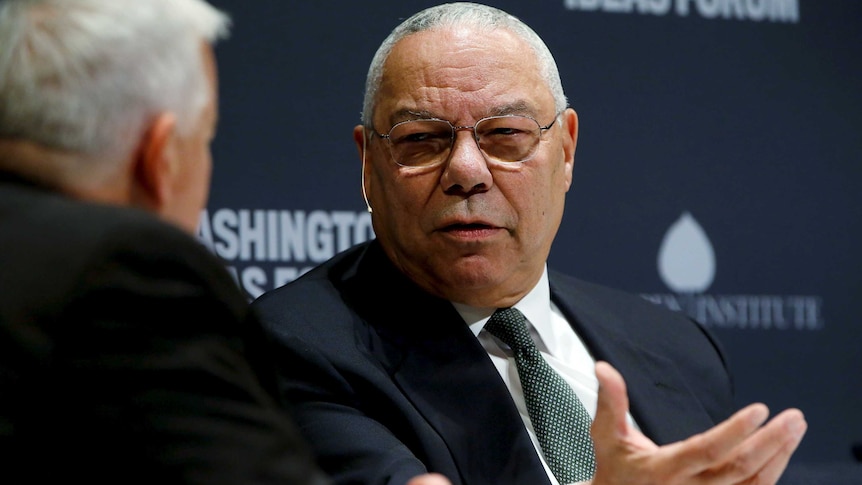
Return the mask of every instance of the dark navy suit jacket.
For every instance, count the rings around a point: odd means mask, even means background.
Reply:
[[[283,397],[292,404],[296,420],[317,453],[321,466],[339,483],[403,484],[411,477],[426,471],[443,473],[456,484],[515,485],[548,483],[548,479],[508,391],[484,349],[450,303],[421,291],[391,264],[376,241],[354,247],[284,287],[265,294],[254,303],[275,343]],[[633,416],[646,435],[660,444],[682,439],[710,428],[733,412],[731,382],[719,347],[705,330],[686,317],[633,296],[550,272],[551,296],[596,359],[608,361],[626,378]]]

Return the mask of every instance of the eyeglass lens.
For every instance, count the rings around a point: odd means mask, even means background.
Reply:
[[[440,163],[447,159],[454,142],[455,128],[446,120],[413,120],[396,124],[389,133],[389,140],[392,156],[397,163],[406,166],[426,166]],[[475,136],[479,147],[486,157],[499,162],[508,163],[525,161],[534,154],[541,137],[541,128],[535,120],[521,116],[500,116],[482,119],[474,126]]]

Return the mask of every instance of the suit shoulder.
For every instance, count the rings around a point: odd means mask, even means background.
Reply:
[[[563,305],[570,305],[577,310],[578,314],[591,316],[596,321],[601,321],[608,325],[617,326],[616,331],[623,333],[654,348],[662,348],[671,351],[693,345],[705,345],[704,349],[711,348],[726,366],[724,353],[719,341],[710,331],[684,313],[672,310],[632,293],[579,279],[556,272],[552,272],[550,278],[552,293],[556,295]]]
[[[160,220],[153,215],[137,209],[77,200],[59,194],[32,189],[14,188],[0,199],[0,227],[13,229],[17,237],[3,240],[5,244],[16,244],[29,245],[41,253],[86,253],[90,250],[106,245],[131,244],[150,238],[162,241],[157,247],[169,246],[178,248],[191,247],[192,238],[177,228]],[[141,250],[149,245],[139,244]]]
[[[640,311],[656,312],[663,315],[671,314],[676,315],[676,313],[655,304],[634,293],[593,282],[584,280],[555,271],[549,271],[551,287],[557,289],[560,294],[571,295],[577,298],[587,298],[605,306],[620,309],[626,309],[630,308]]]
[[[61,195],[29,188],[12,187],[0,196],[0,231],[5,235],[0,242],[0,250],[4,271],[0,278],[3,287],[10,289],[1,299],[10,301],[8,307],[48,318],[52,313],[67,307],[69,302],[100,285],[107,287],[129,285],[152,292],[177,290],[179,284],[198,292],[216,292],[218,301],[223,298],[238,304],[244,300],[223,265],[193,237],[145,212],[129,208],[77,201]]]
[[[291,327],[297,330],[303,327],[336,327],[352,320],[353,312],[345,301],[344,294],[345,281],[363,252],[364,245],[359,245],[342,252],[291,282],[283,286],[264,293],[252,302],[252,308],[270,330]]]
[[[642,318],[646,316],[683,323],[687,325],[694,323],[691,319],[683,313],[674,311],[645,299],[639,295],[623,290],[579,279],[552,270],[550,278],[552,288],[559,294],[569,296],[583,303],[588,302],[607,311],[618,313],[622,316],[638,315]]]

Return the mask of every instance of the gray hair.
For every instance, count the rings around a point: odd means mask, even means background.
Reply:
[[[187,134],[197,121],[208,99],[208,87],[200,50],[204,42],[212,43],[228,35],[229,18],[202,0],[0,0],[0,137],[25,139],[56,149],[88,154],[131,153],[133,145],[154,115],[165,110],[177,116],[177,131]]]
[[[550,51],[542,39],[528,26],[514,16],[496,8],[479,4],[462,2],[445,4],[426,9],[415,14],[396,27],[382,43],[372,60],[367,76],[362,115],[362,123],[366,126],[371,126],[376,97],[382,81],[384,65],[395,44],[409,35],[433,29],[466,25],[486,30],[505,29],[513,33],[521,39],[533,50],[540,68],[540,74],[547,84],[554,98],[556,111],[563,111],[567,106],[567,102],[556,63]]]

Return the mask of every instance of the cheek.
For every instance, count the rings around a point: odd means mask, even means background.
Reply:
[[[532,234],[536,240],[540,240],[539,234],[543,234],[549,230],[554,230],[558,226],[562,213],[566,191],[566,186],[564,166],[560,164],[554,169],[549,169],[541,173],[534,173],[532,178],[526,178],[512,191],[509,200],[515,206],[521,218],[519,224],[524,234]]]
[[[212,164],[211,157],[208,151],[207,151],[201,165],[198,175],[200,189],[199,194],[201,201],[201,205],[205,205],[208,195],[210,186],[212,170]]]
[[[417,203],[413,194],[405,190],[405,186],[390,187],[385,191],[383,209],[381,213],[394,236],[399,239],[403,239],[414,232],[415,228],[419,226],[422,214],[421,208]]]
[[[188,153],[188,156],[185,161],[187,173],[184,182],[188,185],[186,189],[189,199],[189,204],[204,207],[209,191],[212,168],[211,152],[207,143],[196,143]]]
[[[392,239],[403,241],[411,240],[415,243],[422,240],[426,231],[423,222],[427,220],[433,211],[429,204],[435,188],[435,178],[429,174],[418,176],[393,171],[384,173],[372,172],[372,180],[370,197],[375,223],[375,231],[380,236],[384,232]]]
[[[413,169],[391,169],[386,167],[378,170],[372,170],[372,176],[371,193],[373,200],[380,200],[389,208],[398,213],[407,213],[416,214],[420,213],[425,204],[437,186],[437,180],[432,173],[417,171]]]
[[[552,238],[555,234],[561,222],[565,204],[565,200],[569,185],[569,180],[567,176],[566,164],[560,163],[550,177],[546,189],[544,205],[543,223]]]

